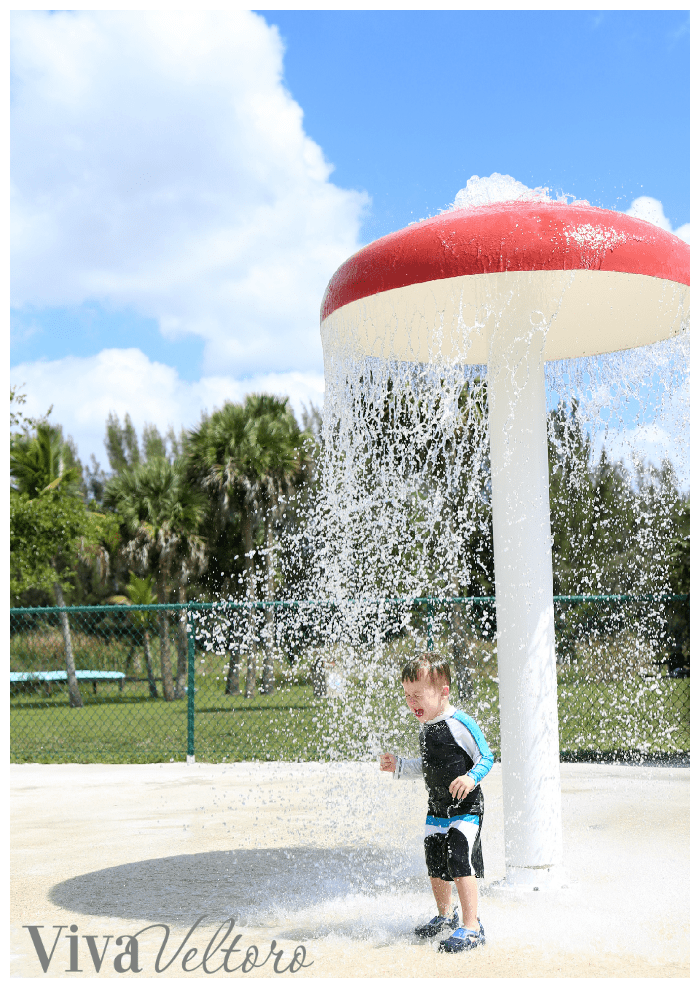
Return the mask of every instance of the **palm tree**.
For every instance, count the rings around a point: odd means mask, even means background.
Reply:
[[[127,595],[115,595],[108,598],[108,603],[113,604],[140,605],[151,605],[157,603],[157,596],[153,593],[151,576],[140,578],[130,572],[130,579],[126,587]],[[129,615],[131,620],[139,631],[143,642],[150,696],[154,699],[158,697],[157,687],[153,667],[150,645],[150,635],[153,625],[153,615],[147,611],[136,611]]]
[[[307,443],[310,437],[300,428],[286,400],[267,395],[248,395],[242,405],[227,403],[202,422],[200,428],[189,433],[186,453],[189,475],[197,480],[217,498],[220,514],[229,519],[239,513],[246,560],[246,596],[251,605],[247,648],[248,656],[245,695],[252,696],[255,689],[255,612],[251,604],[258,599],[258,575],[255,563],[257,533],[261,529],[266,564],[265,595],[272,600],[275,592],[275,561],[273,527],[284,503],[304,476],[308,465]],[[266,616],[266,637],[268,644],[263,670],[263,692],[270,693],[274,690],[272,651],[273,612],[268,610]],[[236,663],[231,659],[226,692],[232,692],[237,672]]]
[[[10,472],[14,489],[33,498],[46,491],[60,487],[68,492],[77,494],[82,470],[76,462],[69,444],[64,441],[60,427],[42,421],[37,424],[34,433],[18,433],[10,436]]]
[[[185,480],[181,461],[170,462],[163,458],[148,461],[123,471],[106,484],[104,505],[120,514],[126,537],[123,553],[128,564],[145,573],[155,573],[158,603],[167,604],[172,584],[176,590],[179,602],[186,602],[186,585],[191,576],[203,571],[206,561],[206,546],[198,531],[205,512],[204,494]],[[161,672],[164,698],[169,701],[184,696],[187,670],[186,615],[182,613],[179,638],[185,638],[185,647],[179,646],[177,678],[174,683],[171,666],[168,611],[160,611]]]
[[[60,428],[43,421],[37,423],[34,433],[25,432],[11,435],[10,446],[10,470],[12,486],[20,494],[26,494],[32,499],[60,488],[64,493],[77,495],[81,469],[73,462],[72,450],[64,441]],[[59,576],[59,559],[52,559],[52,565],[56,575],[53,588],[57,606],[62,609],[60,615],[65,654],[69,701],[71,707],[82,707],[83,703],[77,681],[70,625],[66,611],[62,585]]]

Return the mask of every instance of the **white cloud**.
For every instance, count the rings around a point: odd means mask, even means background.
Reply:
[[[689,490],[690,482],[689,438],[686,429],[680,434],[665,427],[664,423],[650,423],[627,430],[609,433],[598,437],[594,448],[596,457],[600,456],[601,446],[605,445],[608,458],[613,461],[621,461],[630,472],[634,475],[638,463],[660,467],[665,460],[670,462],[674,468],[679,485],[682,490]]]
[[[205,339],[204,372],[237,375],[294,369],[320,371],[319,307],[325,286],[336,267],[359,247],[358,233],[367,195],[338,188],[328,180],[332,169],[318,146],[304,134],[302,110],[283,86],[283,48],[277,30],[251,11],[170,11],[14,12],[12,19],[13,305],[70,306],[92,298],[157,318],[166,337],[192,332]]]
[[[672,232],[689,244],[690,240],[690,223],[684,224],[674,231],[670,221],[665,215],[663,204],[658,200],[648,196],[642,196],[635,199],[626,213],[631,216],[644,220],[653,224],[668,232]]]
[[[227,400],[241,401],[247,393],[262,392],[289,397],[298,417],[303,404],[322,406],[325,380],[319,372],[262,373],[239,381],[223,374],[207,376],[196,382],[182,382],[174,368],[151,360],[136,348],[120,349],[114,348],[88,358],[66,357],[58,360],[33,362],[19,365],[12,370],[12,383],[25,386],[19,389],[28,397],[22,413],[31,416],[41,416],[53,405],[51,420],[62,425],[65,433],[74,437],[82,461],[87,463],[92,452],[101,463],[107,463],[104,446],[105,422],[111,410],[122,418],[128,413],[140,433],[145,422],[153,423],[164,433],[170,426],[190,428],[198,425],[202,411],[213,411]]]

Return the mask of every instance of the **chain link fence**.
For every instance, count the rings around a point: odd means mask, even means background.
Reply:
[[[310,601],[11,609],[11,759],[18,762],[175,762],[194,757],[202,761],[368,759],[387,749],[417,754],[417,730],[401,697],[400,668],[417,649],[447,652],[453,663],[453,701],[475,716],[497,756],[500,748],[495,600],[489,598],[320,602]],[[561,758],[602,760],[672,758],[686,762],[689,754],[690,659],[679,640],[689,620],[688,596],[555,597]]]

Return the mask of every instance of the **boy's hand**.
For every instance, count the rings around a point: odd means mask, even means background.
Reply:
[[[462,799],[475,787],[475,781],[467,774],[454,779],[450,784],[448,788],[451,795],[457,800]]]
[[[385,753],[380,756],[379,762],[380,770],[394,773],[397,764],[396,757],[390,753]]]

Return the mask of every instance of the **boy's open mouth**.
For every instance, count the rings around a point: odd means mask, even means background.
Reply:
[[[419,718],[423,716],[424,710],[421,708],[414,710],[414,713],[417,718]]]

